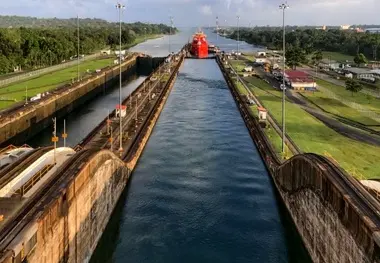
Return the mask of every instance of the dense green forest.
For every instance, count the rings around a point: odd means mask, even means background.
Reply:
[[[17,27],[15,28],[22,27],[26,27],[30,28],[43,27],[51,28],[56,27],[69,27],[76,26],[77,22],[77,18],[64,19],[54,18],[39,18],[33,17],[11,16],[0,16],[0,27],[4,28]],[[81,18],[80,21],[81,25],[85,27],[105,27],[111,24],[105,20],[101,19],[93,18],[94,19],[86,18]]]
[[[13,71],[14,67],[19,66],[23,69],[32,69],[57,64],[72,57],[77,55],[77,36],[76,19],[36,19],[36,23],[46,25],[39,27],[33,27],[15,26],[18,25],[24,25],[25,21],[35,20],[32,18],[28,18],[16,17],[16,19],[9,21],[0,16],[0,25],[10,24],[13,28],[0,28],[0,74],[8,73]],[[117,23],[110,23],[103,20],[95,19],[79,19],[80,31],[80,54],[88,54],[108,46],[112,48],[116,47],[119,43],[119,27]],[[130,24],[122,23],[122,45],[133,44],[138,36],[156,34],[167,34],[171,31],[169,26],[162,24],[145,24],[139,22]],[[175,27],[172,32],[176,31]],[[50,22],[57,20],[57,22]]]
[[[302,53],[302,55],[307,55],[319,50],[325,51],[340,52],[345,54],[354,56],[362,52],[368,59],[372,60],[379,59],[380,38],[380,34],[362,33],[358,33],[354,31],[332,29],[324,31],[325,30],[309,29],[298,29],[296,30],[287,30],[286,35],[286,45],[288,50],[295,53]],[[240,31],[240,39],[252,44],[263,46],[273,49],[282,49],[282,35],[283,31],[279,29],[275,30],[264,30],[242,29]],[[237,32],[236,30],[229,36],[234,39],[237,39]]]

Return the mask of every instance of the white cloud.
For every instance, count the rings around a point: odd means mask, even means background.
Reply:
[[[241,16],[240,25],[247,25],[278,25],[282,24],[282,15],[277,5],[286,0],[140,0],[136,1],[119,0],[127,6],[123,17],[123,21],[144,21],[164,23],[168,24],[170,15],[174,16],[176,25],[187,26],[215,24],[215,16],[219,16],[220,24],[236,26],[236,14]],[[380,0],[287,0],[290,7],[286,12],[286,23],[294,25],[329,25],[352,24],[380,24],[377,13],[380,8]],[[2,4],[0,15],[19,15],[45,17],[59,17],[64,18],[75,17],[78,12],[81,17],[95,17],[113,21],[117,21],[117,14],[114,7],[117,0],[22,0],[10,1],[0,0]],[[18,8],[22,5],[26,8]]]
[[[204,5],[200,7],[200,13],[204,15],[212,15],[213,11],[212,13],[212,9],[210,5]]]

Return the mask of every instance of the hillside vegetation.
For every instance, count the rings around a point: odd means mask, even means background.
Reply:
[[[72,57],[77,55],[77,19],[43,19],[27,17],[7,16],[0,16],[0,74],[12,72],[17,65],[23,69],[33,69],[57,64]],[[119,43],[119,27],[117,23],[112,23],[99,19],[79,19],[80,38],[80,54],[89,54],[105,47],[115,48]],[[162,24],[146,24],[138,22],[129,24],[122,23],[122,46],[133,44],[137,38],[146,35],[150,35],[169,34],[170,30],[169,26]],[[176,31],[175,27],[172,32]]]

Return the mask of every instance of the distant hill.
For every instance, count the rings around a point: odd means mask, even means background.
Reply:
[[[54,18],[38,18],[34,17],[12,16],[0,16],[0,28],[17,28],[21,27],[34,28],[48,28],[67,27],[71,27],[76,26],[77,22],[77,18],[64,19]],[[81,26],[98,28],[101,27],[106,27],[114,24],[102,19],[93,18],[85,18],[83,19],[79,18]]]

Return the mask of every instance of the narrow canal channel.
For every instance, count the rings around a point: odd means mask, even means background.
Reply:
[[[311,262],[302,245],[301,241],[274,192],[271,180],[252,141],[219,69],[214,60],[186,60],[181,70],[176,83],[129,184],[114,213],[92,258],[91,262],[217,262]]]

